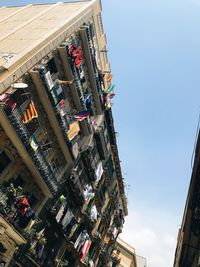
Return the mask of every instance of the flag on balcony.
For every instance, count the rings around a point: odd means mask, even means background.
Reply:
[[[112,74],[110,73],[108,73],[105,78],[105,79],[107,83],[111,82],[112,78]]]
[[[30,144],[33,150],[36,151],[37,150],[39,146],[36,140],[35,136],[32,136],[30,139]]]
[[[106,93],[108,94],[112,92],[115,86],[115,85],[110,84],[109,87],[105,90],[105,94]]]
[[[76,120],[81,121],[88,117],[90,114],[88,110],[84,111],[82,111],[78,113],[74,116],[74,120],[75,118]]]
[[[14,100],[11,99],[9,94],[5,93],[6,94],[1,94],[0,97],[0,103],[4,104],[4,105],[10,109],[12,111],[16,108],[17,104]]]
[[[112,99],[115,95],[114,91],[113,93],[112,91],[110,94],[109,93],[107,97],[110,99]]]
[[[26,109],[23,115],[23,120],[22,118],[23,123],[28,123],[33,119],[38,117],[38,114],[33,101],[31,100]]]

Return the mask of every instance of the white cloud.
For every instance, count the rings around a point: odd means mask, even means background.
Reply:
[[[164,220],[160,214],[155,217],[155,213],[152,217],[142,218],[142,215],[138,212],[131,212],[127,218],[123,231],[120,237],[131,245],[136,249],[136,254],[143,256],[147,259],[148,267],[168,267],[173,265],[173,261],[174,257],[176,242],[176,235],[169,227],[168,222]],[[152,218],[157,218],[157,220],[152,223]]]

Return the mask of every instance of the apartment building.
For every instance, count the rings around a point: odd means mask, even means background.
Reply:
[[[107,266],[111,256],[118,234],[122,231],[124,219],[128,212],[113,120],[111,100],[114,96],[111,71],[106,52],[106,37],[103,27],[101,15],[101,2],[97,0],[87,1],[0,8],[0,170],[0,264],[7,267],[36,266]]]
[[[113,251],[111,257],[109,264],[109,267],[147,267],[146,259],[136,254],[135,248],[134,248],[131,246],[126,242],[120,238],[118,237]]]
[[[184,213],[181,226],[178,233],[177,242],[176,253],[175,251],[174,267],[196,267],[200,266],[200,253],[199,255],[200,247],[200,189],[200,182],[199,178],[200,170],[200,135],[198,135],[195,152],[194,156],[192,173],[188,193]]]

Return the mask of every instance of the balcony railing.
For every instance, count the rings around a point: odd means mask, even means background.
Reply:
[[[101,85],[99,79],[99,74],[97,65],[95,55],[95,50],[90,29],[87,25],[86,27],[85,27],[88,40],[88,41],[90,52],[93,68],[95,76],[96,83],[97,89],[100,95],[101,91]]]
[[[63,134],[63,136],[68,146],[69,141],[67,137],[67,133],[69,129],[69,122],[61,116],[60,112],[60,108],[58,107],[59,103],[55,104],[53,100],[52,101],[52,96],[51,92],[48,87],[44,78],[45,73],[47,73],[47,70],[44,65],[43,67],[39,66],[38,68],[35,68],[39,71],[40,77],[45,88],[46,88],[46,92],[48,96],[50,102],[52,106],[56,117]],[[51,89],[52,91],[54,87],[57,86],[57,82],[52,79],[52,81],[54,85],[52,89]],[[61,86],[60,84],[59,86]]]
[[[39,146],[35,152],[30,143],[31,137],[33,137],[28,131],[26,127],[22,121],[23,114],[22,110],[18,107],[16,109],[11,112],[6,110],[5,110],[11,123],[15,130],[25,147],[30,156],[41,175],[52,193],[55,193],[57,190],[57,184],[56,179],[53,172],[52,173],[51,167],[48,162],[47,162],[42,150]]]
[[[115,263],[119,264],[121,260],[121,258],[114,250],[111,256],[112,258],[112,259]]]
[[[7,223],[12,225],[15,229],[18,232],[24,237],[27,242],[19,247],[15,255],[15,260],[26,263],[27,265],[22,266],[28,266],[27,262],[30,259],[33,263],[33,261],[39,263],[43,253],[38,254],[39,249],[41,249],[45,246],[46,240],[43,232],[36,230],[40,227],[40,223],[42,222],[40,218],[36,216],[34,212],[29,205],[28,198],[22,195],[21,190],[23,189],[16,188],[11,184],[7,186],[1,185],[0,190],[0,213],[4,218],[7,222]]]
[[[114,216],[114,221],[117,227],[122,227],[124,223],[124,217],[121,211],[116,211],[116,212]]]
[[[83,92],[81,83],[78,72],[76,66],[71,64],[71,67],[74,78],[74,85],[78,93],[79,97],[82,110],[87,110],[85,102],[85,100]],[[89,124],[88,119],[85,119],[86,124],[90,134],[92,131],[91,132],[90,122]]]
[[[79,179],[80,177],[77,173],[76,171],[72,171],[72,173],[69,180],[69,185],[71,189],[71,197],[73,197],[73,198],[77,204],[78,206],[82,207],[84,205],[85,201],[83,192],[83,188],[82,184],[81,184]]]

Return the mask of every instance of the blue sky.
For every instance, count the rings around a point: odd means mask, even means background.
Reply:
[[[108,41],[109,56],[117,90],[114,106],[115,121],[116,129],[119,133],[118,139],[124,175],[127,183],[131,185],[128,197],[129,201],[129,214],[122,236],[136,248],[136,252],[147,257],[148,267],[168,267],[173,265],[177,233],[181,222],[191,171],[191,157],[193,149],[199,111],[200,83],[199,77],[200,61],[200,40],[199,36],[200,12],[200,1],[182,0],[170,0],[166,1],[156,0],[129,0],[125,1],[112,0],[103,2],[103,13],[105,29]]]
[[[200,68],[200,36],[199,32],[200,18],[200,0],[108,0],[102,0],[104,27],[107,35],[108,45],[108,55],[114,77],[113,81],[116,86],[116,95],[113,108],[121,161],[126,184],[130,186],[128,197],[129,203],[129,213],[122,236],[136,248],[137,253],[147,257],[148,267],[170,267],[173,263],[177,232],[181,222],[191,171],[191,159],[195,137],[200,104],[200,80],[199,76]],[[23,1],[0,1],[1,5],[41,2],[46,1]]]

